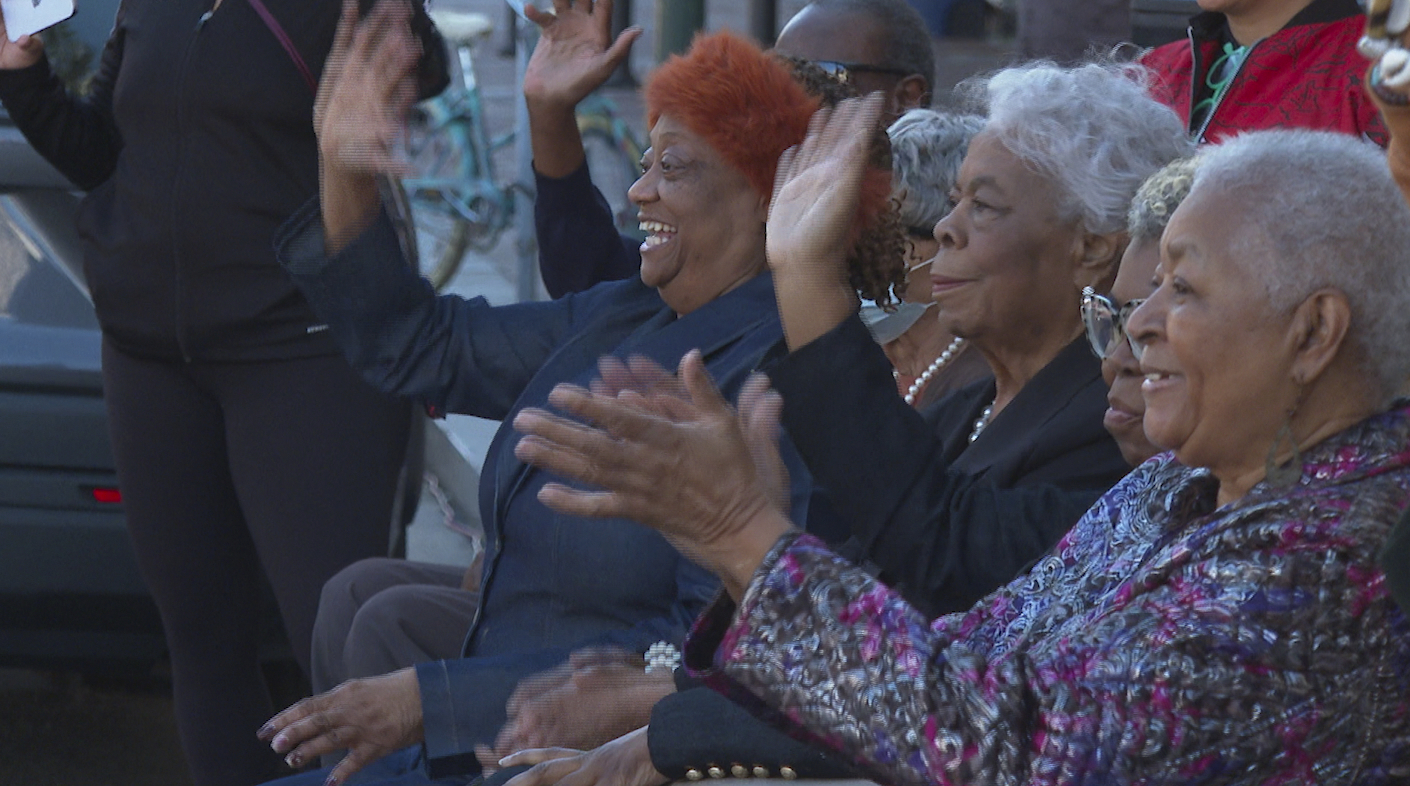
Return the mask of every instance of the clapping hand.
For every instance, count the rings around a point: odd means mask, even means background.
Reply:
[[[510,780],[507,786],[655,786],[667,783],[671,780],[656,770],[651,760],[647,740],[647,728],[640,728],[590,751],[581,751],[563,748],[529,749],[501,759],[500,766],[511,767],[531,764],[536,766]]]
[[[614,647],[595,647],[573,652],[568,663],[520,682],[506,706],[507,719],[498,736],[493,750],[486,748],[478,753],[486,772],[497,770],[500,758],[518,751],[551,747],[590,749],[645,725],[656,702],[675,691],[674,679],[669,671],[645,672],[642,656]]]
[[[680,362],[680,388],[657,381],[644,391],[631,377],[652,376],[639,360],[636,373],[629,366],[610,366],[599,393],[568,385],[559,385],[550,396],[551,404],[584,422],[578,422],[538,409],[526,409],[515,418],[514,427],[526,435],[514,449],[521,460],[600,490],[583,490],[550,482],[539,493],[540,500],[550,508],[571,515],[627,518],[659,530],[680,550],[720,576],[731,596],[740,597],[767,551],[791,526],[787,518],[787,476],[777,452],[778,418],[782,403],[761,375],[750,379],[741,391],[739,413],[729,406],[708,376],[699,352],[691,352]]]

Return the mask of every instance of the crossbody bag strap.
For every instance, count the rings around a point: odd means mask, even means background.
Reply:
[[[278,40],[303,77],[310,91],[316,95],[318,86],[317,82],[314,78],[310,69],[290,38],[276,19],[261,0],[247,0],[268,28]]]

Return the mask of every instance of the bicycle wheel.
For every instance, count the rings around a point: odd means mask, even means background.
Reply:
[[[639,232],[636,208],[627,197],[628,190],[640,175],[640,163],[641,151],[629,136],[615,128],[614,119],[603,115],[580,115],[578,121],[592,182],[607,200],[618,230],[631,236]]]
[[[402,145],[405,158],[413,174],[402,180],[414,217],[416,244],[419,250],[419,270],[438,290],[444,287],[455,274],[473,238],[486,232],[485,224],[467,219],[458,208],[457,200],[468,205],[477,200],[462,193],[463,184],[475,182],[477,166],[470,151],[464,128],[453,122],[441,118],[451,116],[448,109],[432,101],[417,108],[408,120]]]

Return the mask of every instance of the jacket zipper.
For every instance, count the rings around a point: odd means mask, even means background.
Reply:
[[[193,362],[186,341],[184,311],[184,284],[183,265],[180,242],[181,236],[179,217],[181,201],[177,192],[181,187],[186,167],[187,138],[185,117],[186,113],[189,70],[202,30],[223,0],[216,0],[212,7],[198,19],[195,30],[188,43],[182,61],[176,91],[176,129],[178,142],[177,161],[172,187],[170,210],[170,239],[174,273],[174,302],[173,306],[175,338],[182,359],[187,363]]]
[[[1201,144],[1205,142],[1204,136],[1208,128],[1225,99],[1233,90],[1244,66],[1252,56],[1255,48],[1260,44],[1261,40],[1249,46],[1243,58],[1239,61],[1224,90],[1215,99],[1204,119],[1198,132],[1194,137],[1197,144]],[[1191,106],[1193,110],[1195,94],[1193,88],[1196,83],[1192,84],[1191,100]],[[1193,28],[1191,28],[1190,35],[1193,49]],[[1198,69],[1192,79],[1198,79]]]

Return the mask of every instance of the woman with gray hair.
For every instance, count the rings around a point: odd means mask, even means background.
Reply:
[[[856,298],[843,290],[836,254],[841,228],[822,232],[802,214],[773,216],[767,242],[789,354],[768,370],[785,403],[782,423],[814,475],[852,526],[861,559],[883,566],[881,578],[931,611],[962,608],[1011,577],[1055,542],[1092,502],[1129,470],[1102,422],[1108,403],[1099,365],[1084,340],[1079,306],[1083,287],[1106,292],[1125,244],[1125,214],[1139,185],[1163,165],[1193,150],[1176,113],[1147,97],[1138,68],[1093,64],[1069,69],[1041,63],[1001,71],[970,89],[988,109],[988,120],[970,144],[950,198],[955,207],[934,226],[939,250],[930,268],[931,291],[943,330],[968,342],[985,360],[994,378],[960,389],[919,414],[892,394],[890,366],[855,316]]]
[[[554,403],[606,430],[565,430],[540,411],[521,415],[522,453],[545,457],[552,442],[570,446],[578,460],[549,461],[581,479],[583,462],[618,470],[593,477],[607,492],[546,489],[544,503],[558,510],[628,510],[720,575],[730,596],[701,617],[687,646],[686,663],[720,689],[846,755],[878,781],[895,784],[1212,783],[1402,783],[1410,769],[1410,630],[1390,597],[1376,556],[1393,524],[1410,505],[1410,406],[1392,397],[1410,370],[1410,216],[1379,150],[1351,137],[1319,131],[1270,131],[1238,137],[1199,156],[1190,191],[1165,230],[1155,288],[1125,326],[1141,356],[1146,434],[1169,452],[1146,462],[1094,505],[1050,555],[966,612],[929,621],[898,595],[795,529],[768,499],[769,439],[777,407],[755,382],[736,414],[713,392],[695,357],[683,363],[689,406],[560,390]],[[770,223],[807,212],[810,228],[822,232],[837,215],[819,205],[845,206],[867,127],[866,112],[839,112],[796,153]],[[666,484],[651,476],[663,467],[690,468]],[[770,244],[773,256],[804,249]]]
[[[928,312],[934,304],[930,295],[929,268],[939,246],[933,235],[934,226],[950,211],[949,197],[971,138],[985,126],[983,117],[913,108],[887,128],[893,155],[893,184],[908,245],[906,285],[895,293],[900,304],[890,310],[865,302],[860,314],[893,365],[897,388],[907,402],[920,409],[958,389],[990,375],[984,359],[961,339],[947,333]]]

